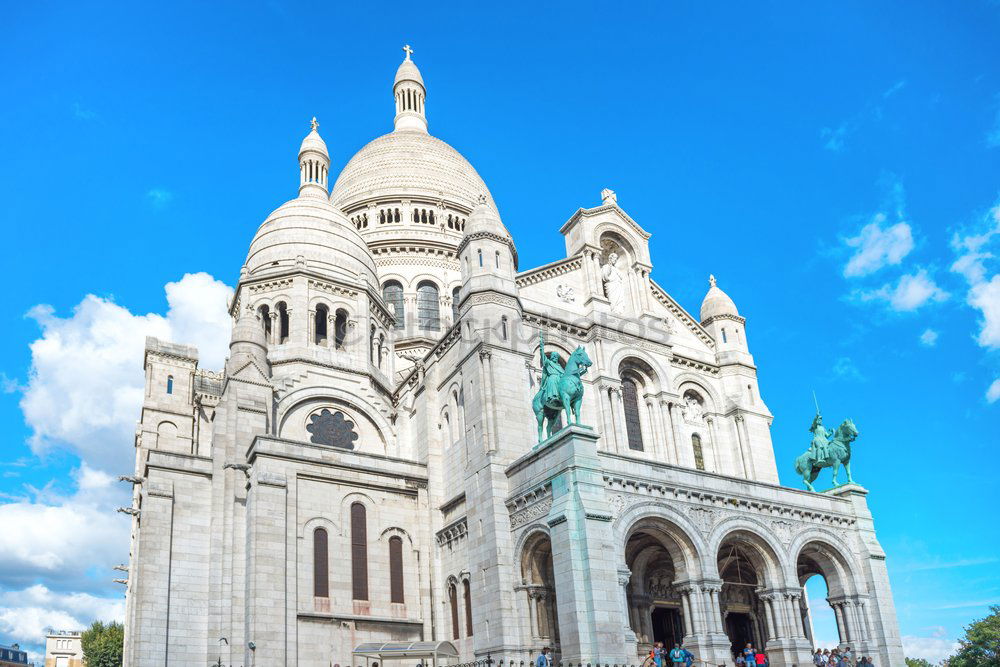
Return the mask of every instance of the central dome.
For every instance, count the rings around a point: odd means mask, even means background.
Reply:
[[[377,138],[359,150],[342,170],[333,188],[330,199],[332,203],[347,214],[358,205],[383,198],[404,196],[438,200],[460,207],[468,212],[473,209],[481,194],[486,196],[491,207],[496,208],[487,187],[474,168],[459,152],[445,142],[421,131],[396,131]]]

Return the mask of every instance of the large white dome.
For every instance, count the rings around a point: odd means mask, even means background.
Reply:
[[[345,213],[358,204],[382,198],[411,197],[424,197],[458,206],[468,211],[473,210],[480,194],[486,196],[490,206],[496,209],[487,187],[474,168],[458,151],[445,142],[421,131],[396,131],[377,138],[358,151],[340,173],[331,193],[331,202]]]

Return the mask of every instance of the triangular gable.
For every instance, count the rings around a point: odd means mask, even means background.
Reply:
[[[711,335],[681,306],[660,286],[650,278],[653,294],[657,301],[669,311],[710,350],[714,350],[715,346],[715,342]]]

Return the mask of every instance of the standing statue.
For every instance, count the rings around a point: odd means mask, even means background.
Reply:
[[[618,254],[612,251],[609,255],[607,261],[601,268],[602,278],[606,297],[608,298],[613,313],[621,314],[625,312],[626,298],[626,287],[623,274],[618,265]]]
[[[848,478],[847,483],[854,483],[850,470],[851,445],[860,433],[851,419],[845,419],[833,433],[823,426],[821,414],[818,411],[809,430],[813,435],[810,448],[795,460],[796,471],[801,475],[806,486],[811,491],[815,491],[812,483],[823,468],[831,467],[833,474],[832,482],[835,487],[840,485],[837,479],[840,466],[844,466]]]
[[[545,353],[544,333],[540,338],[540,360],[542,368],[542,376],[539,390],[534,397],[532,405],[537,421],[539,442],[543,442],[543,430],[547,433],[546,437],[551,437],[562,422],[561,416],[565,413],[565,424],[579,424],[579,413],[584,391],[584,387],[581,377],[593,363],[582,346],[576,348],[563,367],[556,352]]]

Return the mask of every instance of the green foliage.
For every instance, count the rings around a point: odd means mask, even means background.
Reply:
[[[906,667],[933,667],[932,663],[922,658],[905,658]]]
[[[1000,664],[1000,605],[990,606],[990,614],[983,619],[975,621],[965,628],[965,635],[960,641],[960,650],[949,659],[949,667],[995,667]]]
[[[123,624],[112,622],[106,625],[99,621],[95,621],[90,628],[83,632],[81,640],[85,663],[87,667],[120,667],[123,663],[123,651],[124,631]]]

